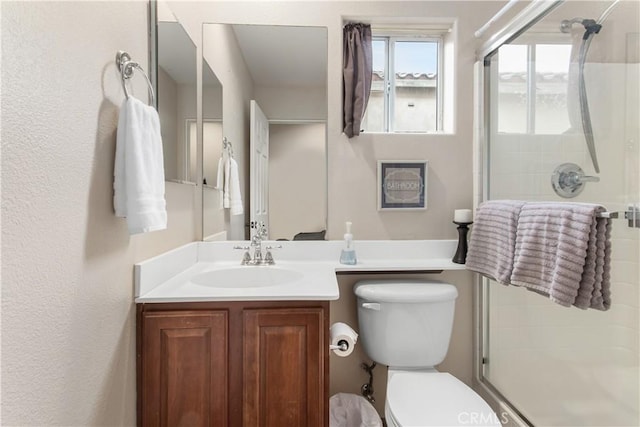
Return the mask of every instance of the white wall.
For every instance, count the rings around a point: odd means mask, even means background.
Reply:
[[[130,237],[124,220],[114,217],[112,205],[113,168],[117,117],[123,93],[114,58],[117,51],[124,48],[147,69],[147,3],[141,2],[2,2],[2,409],[2,426],[46,426],[135,425],[135,321],[133,301],[133,263],[196,239],[193,187],[167,183],[168,230]],[[134,94],[146,100],[146,82],[139,76],[133,78]]]

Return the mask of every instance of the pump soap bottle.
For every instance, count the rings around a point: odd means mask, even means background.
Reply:
[[[345,244],[345,248],[341,250],[340,260],[340,264],[353,265],[357,264],[356,252],[353,246],[353,235],[351,234],[351,230],[352,222],[346,222],[346,232],[344,235]]]

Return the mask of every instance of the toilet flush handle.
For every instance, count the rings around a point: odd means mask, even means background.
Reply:
[[[362,308],[378,311],[380,311],[381,308],[379,303],[362,303]]]

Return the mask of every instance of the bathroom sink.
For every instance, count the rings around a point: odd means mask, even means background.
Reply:
[[[244,266],[246,267],[228,268],[208,271],[198,274],[191,278],[191,282],[197,285],[216,288],[255,288],[277,286],[293,282],[302,279],[304,275],[297,271],[283,268],[268,266]]]

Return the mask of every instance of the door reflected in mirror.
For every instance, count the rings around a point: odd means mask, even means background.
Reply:
[[[293,239],[298,233],[317,233],[309,236],[323,236],[326,229],[327,208],[326,143],[327,95],[327,28],[321,27],[203,24],[203,63],[209,64],[224,86],[224,112],[223,133],[234,145],[235,159],[238,163],[245,210],[244,217],[239,219],[224,210],[223,229],[220,215],[215,212],[215,197],[205,196],[203,215],[203,239],[211,240],[210,236],[225,232],[230,239],[241,239],[250,237],[249,222],[257,219],[266,221],[270,239]],[[250,143],[252,127],[250,109],[252,99],[256,101],[268,122],[268,152],[255,157]],[[217,167],[216,153],[203,162],[203,171],[206,176]],[[268,159],[267,163],[254,161],[260,157]]]

